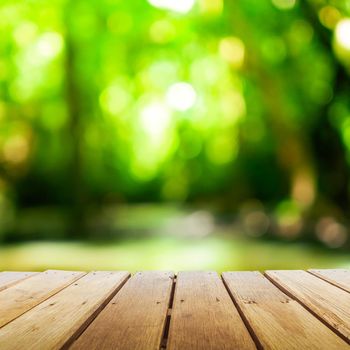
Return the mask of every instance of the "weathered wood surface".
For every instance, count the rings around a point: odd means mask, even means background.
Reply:
[[[264,277],[260,272],[229,272],[223,274],[223,278],[227,286],[243,316],[247,321],[255,335],[255,339],[259,342],[262,347],[266,349],[308,349],[308,348],[329,350],[334,349],[349,349],[348,345],[326,326],[304,308],[296,301],[292,299],[285,294]]]
[[[48,271],[35,275],[31,278],[25,279],[10,287],[0,293],[0,327],[24,313],[67,286],[84,275],[84,273],[63,271],[55,271]]]
[[[349,292],[350,292],[350,270],[342,269],[338,269],[336,270],[332,269],[328,269],[320,270],[312,269],[307,271],[335,285]]]
[[[170,272],[158,272],[140,272],[134,275],[111,301],[73,345],[72,349],[126,349],[159,349],[160,347],[170,299],[174,274]]]
[[[0,272],[0,349],[38,349],[42,350],[57,349],[145,349],[195,350],[200,349],[319,349],[323,350],[350,349],[350,313],[349,270],[337,270],[283,271],[267,271],[264,275],[259,272],[224,272],[221,277],[215,272],[179,272],[176,277],[172,272],[160,271],[139,272],[130,277],[128,272],[116,271],[92,272],[48,271],[40,273]]]
[[[169,334],[168,349],[255,349],[254,343],[240,316],[226,290],[222,281],[216,272],[180,272],[177,277]]]
[[[266,275],[272,280],[281,288],[291,295],[318,317],[330,326],[333,330],[341,335],[350,343],[350,294],[343,290],[305,271],[300,270],[286,271],[266,271]]]
[[[63,290],[3,327],[0,330],[0,349],[24,349],[46,349],[59,349],[63,346],[70,343],[89,323],[93,319],[104,304],[109,301],[128,276],[127,272],[93,272],[86,275]]]
[[[9,272],[5,271],[7,272],[1,272],[0,275],[0,291],[5,289],[19,282],[20,281],[36,274],[35,272]]]

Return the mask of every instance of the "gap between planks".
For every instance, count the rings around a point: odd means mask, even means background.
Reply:
[[[165,323],[161,341],[160,349],[162,350],[167,348],[167,344],[168,340],[170,325],[172,312],[174,299],[175,289],[176,287],[177,277],[178,276],[174,275],[171,292],[169,300],[168,311],[167,309],[166,321]]]
[[[255,344],[255,345],[258,350],[262,350],[264,348],[263,347],[258,337],[254,331],[253,328],[247,318],[244,314],[243,311],[233,296],[227,284],[227,283],[223,277],[223,272],[222,274],[221,272],[220,277],[224,285],[226,290],[230,297],[232,301],[234,306],[237,310],[240,316],[250,335]]]
[[[167,349],[168,343],[169,332],[173,310],[174,296],[177,283],[177,277],[175,274],[172,280],[171,289],[164,327],[162,333],[160,345],[161,350]],[[255,345],[259,349],[263,348],[259,340],[259,338],[252,327],[238,303],[232,295],[226,282],[221,273],[220,278],[232,302],[232,306],[237,310]],[[277,288],[297,302],[304,308],[330,329],[343,339],[347,340],[341,335],[337,331],[321,318],[311,309],[286,289],[265,273],[264,272],[264,277],[268,279]],[[69,347],[75,339],[77,339],[95,318],[105,307],[109,303],[113,296],[113,295],[104,301],[104,302],[100,307],[69,340],[64,346],[64,348]],[[332,283],[315,274],[309,273],[313,276],[328,283],[336,288],[343,289]],[[117,294],[130,277],[129,275],[119,289],[115,291],[114,295]]]
[[[97,308],[85,321],[78,329],[64,344],[61,348],[60,350],[68,350],[71,346],[89,326],[96,318],[105,308],[115,296],[124,286],[131,277],[131,273],[127,272],[127,276],[123,279],[121,281],[117,287],[111,292]]]
[[[8,271],[2,271],[4,272],[0,272],[0,291],[4,290],[18,283],[35,275],[40,274],[37,272],[28,272]]]
[[[315,317],[332,331],[347,343],[350,344],[350,342],[348,338],[334,326],[324,319],[311,307],[301,300],[285,287],[277,281],[265,271],[263,274],[264,276],[279,289],[288,296],[297,302]],[[345,290],[327,280],[326,280],[315,274],[311,273],[309,273],[310,275],[319,279],[319,280],[324,282],[335,288],[346,292]]]
[[[35,274],[29,278],[25,278],[7,288],[0,293],[0,307],[2,312],[0,314],[0,328],[13,321],[20,316],[58,293],[87,274],[85,272],[52,270],[48,270],[41,273]]]
[[[323,270],[309,269],[310,270],[306,270],[306,272],[311,273],[310,274],[319,278],[345,291],[350,293],[350,270],[344,269],[338,269],[334,270],[330,269]]]
[[[24,344],[29,344],[31,349],[45,348],[49,349],[58,349],[67,348],[74,339],[80,336],[80,335],[119,290],[130,276],[130,274],[124,271],[114,272],[103,271],[105,272],[90,272],[47,300],[38,305],[10,323],[0,329],[0,349],[22,349]],[[75,303],[73,310],[69,302],[72,297],[80,299]],[[47,328],[48,325],[52,325],[58,318],[61,322],[55,327]],[[95,290],[97,294],[98,300],[93,299],[90,295]],[[104,289],[100,289],[102,278]],[[94,289],[91,292],[91,285]]]

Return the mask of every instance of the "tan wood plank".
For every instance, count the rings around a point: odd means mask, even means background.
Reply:
[[[24,272],[10,271],[0,272],[0,291],[1,291],[17,283],[22,280],[37,274],[36,272]]]
[[[72,349],[118,349],[122,350],[135,349],[159,349],[166,319],[167,313],[174,275],[170,272],[155,271],[151,272],[139,272],[132,277],[91,324],[72,346]]]
[[[0,327],[1,327],[23,314],[70,284],[85,274],[81,272],[59,271],[50,270],[45,272],[37,274],[30,278],[23,280],[0,293]]]
[[[37,349],[43,350],[50,349],[59,349],[67,345],[77,336],[81,333],[101,309],[110,299],[122,285],[129,275],[127,272],[91,272],[21,316],[6,325],[0,329],[0,349],[5,349],[9,350],[16,349]]]
[[[227,272],[223,274],[223,278],[231,294],[253,331],[260,345],[266,349],[286,350],[299,349],[322,349],[326,350],[339,349],[349,349],[349,345],[315,317],[297,302],[289,297],[276,287],[259,272]]]
[[[228,293],[220,277],[214,272],[179,272],[176,284],[173,307],[170,324],[168,344],[169,349],[193,350],[198,349],[256,349],[255,345]]]
[[[338,288],[319,278],[311,274],[301,270],[287,271],[279,270],[281,271],[266,271],[266,275],[277,285],[291,295],[325,322],[336,332],[350,343],[350,294],[342,289]]]
[[[318,270],[316,269],[312,269],[307,271],[329,282],[330,283],[335,285],[349,292],[350,292],[350,270],[348,269],[324,269]]]

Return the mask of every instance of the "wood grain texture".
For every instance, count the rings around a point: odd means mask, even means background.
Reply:
[[[347,292],[311,274],[301,270],[287,271],[279,270],[281,271],[266,271],[266,275],[277,285],[291,295],[325,322],[336,332],[343,337],[346,341],[350,343],[350,294]]]
[[[223,274],[223,278],[231,294],[253,331],[261,346],[266,349],[286,350],[293,349],[321,349],[326,350],[349,349],[349,346],[331,330],[310,313],[296,301],[290,298],[275,286],[259,272],[227,272]]]
[[[198,349],[256,349],[255,345],[239,314],[232,301],[222,281],[215,272],[180,272],[178,275],[175,291],[173,308],[171,318],[168,343],[169,350],[177,349],[185,350],[189,349],[193,350]]]
[[[1,291],[17,283],[22,280],[32,276],[36,274],[36,272],[20,272],[10,271],[0,272],[0,291]]]
[[[349,292],[350,292],[350,270],[348,269],[326,269],[318,270],[316,269],[312,269],[307,271],[327,281],[332,284],[337,286]]]
[[[0,327],[1,327],[8,323],[56,293],[84,275],[85,273],[80,272],[58,271],[51,270],[37,274],[31,278],[25,279],[3,291],[0,295]]]
[[[129,276],[128,272],[91,272],[58,293],[0,329],[0,349],[23,349],[25,343],[25,350],[36,349],[44,350],[49,349],[59,349],[69,344],[74,338],[80,334],[96,315],[104,304],[109,301],[114,294]]]
[[[173,281],[174,274],[170,272],[152,271],[154,272],[141,272],[137,273],[130,279],[116,296],[111,301],[72,346],[72,349],[117,349],[124,350],[133,349],[158,350],[160,347],[161,340],[166,318]]]

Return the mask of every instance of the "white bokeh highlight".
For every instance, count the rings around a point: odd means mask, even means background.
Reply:
[[[169,87],[166,94],[166,100],[168,105],[174,109],[180,111],[184,111],[188,110],[193,107],[197,99],[197,95],[195,90],[190,83],[183,82],[177,82]]]

